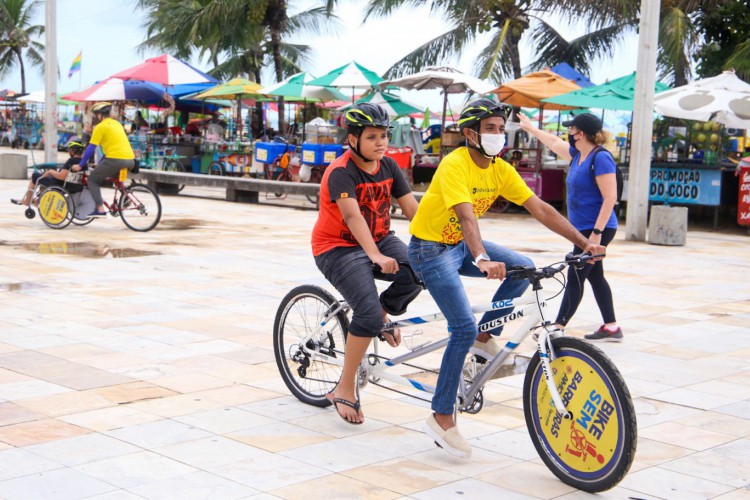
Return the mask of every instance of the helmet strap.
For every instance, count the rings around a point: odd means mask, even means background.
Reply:
[[[349,145],[351,150],[355,152],[357,156],[358,156],[367,162],[370,162],[375,161],[366,157],[361,153],[358,147],[358,144],[357,145],[356,147],[352,145],[351,141],[349,141]],[[357,143],[358,143],[360,138],[362,133],[361,129],[357,135]]]

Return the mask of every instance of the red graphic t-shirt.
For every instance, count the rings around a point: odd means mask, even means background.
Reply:
[[[359,245],[347,226],[335,200],[343,198],[351,198],[355,199],[375,241],[378,242],[390,232],[390,211],[392,198],[399,198],[409,193],[411,189],[396,162],[387,156],[382,159],[374,173],[369,174],[358,167],[351,157],[351,153],[347,151],[328,166],[321,182],[319,215],[312,233],[312,245],[313,255],[317,256],[336,247],[346,246],[350,247]]]

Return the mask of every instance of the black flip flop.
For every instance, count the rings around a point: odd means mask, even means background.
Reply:
[[[351,421],[344,416],[338,409],[338,405],[341,404],[349,407],[355,410],[358,415],[361,405],[359,399],[354,403],[348,400],[341,398],[333,398],[332,400],[335,409],[338,415],[345,421],[350,424],[355,425],[360,425],[364,422],[355,421]]]

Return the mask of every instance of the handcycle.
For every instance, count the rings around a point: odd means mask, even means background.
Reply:
[[[88,175],[84,172],[69,173],[64,186],[52,186],[45,189],[36,189],[32,198],[32,205],[36,205],[41,219],[49,228],[62,229],[68,226],[71,222],[77,225],[86,225],[94,220],[87,215],[96,208],[88,188]],[[108,178],[104,181],[112,183],[114,190],[112,201],[108,203],[104,200],[104,206],[113,217],[120,217],[124,224],[133,231],[146,232],[156,227],[160,220],[162,211],[161,203],[158,194],[149,186],[137,183],[125,184],[128,170],[123,169],[118,177]],[[83,189],[73,194],[65,187],[69,184],[83,184]],[[35,215],[34,209],[30,207],[24,212],[27,218],[32,219]]]
[[[565,260],[546,267],[513,267],[507,271],[506,279],[524,279],[530,282],[530,291],[518,298],[473,306],[474,314],[511,307],[513,312],[479,326],[479,332],[516,320],[524,320],[493,360],[485,360],[472,349],[466,359],[457,397],[456,411],[477,414],[485,404],[483,388],[505,361],[529,334],[535,333],[537,348],[526,369],[522,394],[525,421],[533,444],[545,465],[564,483],[587,492],[599,492],[612,488],[625,477],[634,459],[637,439],[636,417],[630,393],[618,369],[602,351],[585,340],[566,336],[546,319],[547,301],[556,296],[546,296],[541,292],[543,280],[553,278],[565,288],[564,278],[557,277],[568,265],[581,266],[593,257],[586,254],[566,256]],[[349,305],[318,286],[303,284],[290,291],[283,299],[277,311],[273,331],[274,354],[281,376],[291,393],[304,403],[325,408],[332,403],[325,397],[335,386],[341,375],[349,323]],[[433,395],[436,388],[410,375],[395,373],[398,367],[438,373],[434,370],[412,364],[415,359],[447,347],[448,337],[409,348],[409,352],[390,358],[379,354],[377,338],[357,371],[360,390],[369,382],[406,395],[422,399],[417,395],[381,383],[386,381]],[[383,330],[418,325],[445,319],[440,312],[386,323]]]

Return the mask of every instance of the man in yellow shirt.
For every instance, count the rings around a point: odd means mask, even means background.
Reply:
[[[505,126],[510,107],[488,99],[480,99],[467,105],[461,113],[458,125],[467,144],[443,158],[410,224],[411,239],[408,252],[409,262],[416,274],[424,283],[448,322],[450,340],[444,353],[432,405],[433,413],[425,423],[424,430],[441,447],[455,456],[466,458],[471,455],[471,448],[458,431],[454,418],[454,407],[465,358],[470,349],[488,361],[501,350],[490,337],[501,332],[503,324],[494,320],[510,312],[508,307],[485,314],[478,324],[483,326],[481,334],[460,276],[470,276],[502,281],[492,300],[499,301],[520,296],[528,286],[528,281],[504,280],[507,267],[518,265],[527,266],[534,265],[530,259],[505,247],[482,240],[477,219],[487,211],[499,195],[524,207],[542,224],[592,254],[605,254],[605,248],[588,240],[551,206],[536,196],[511,165],[495,157],[503,150]]]
[[[95,119],[98,123],[94,128],[90,141],[81,159],[80,168],[73,171],[85,169],[88,161],[94,153],[97,146],[101,146],[104,157],[88,177],[88,187],[97,207],[95,211],[91,213],[88,217],[105,217],[107,213],[104,206],[101,191],[101,184],[107,177],[117,177],[122,169],[132,171],[135,165],[135,156],[124,128],[121,123],[109,117],[111,109],[111,103],[101,102],[94,105],[92,109]]]

